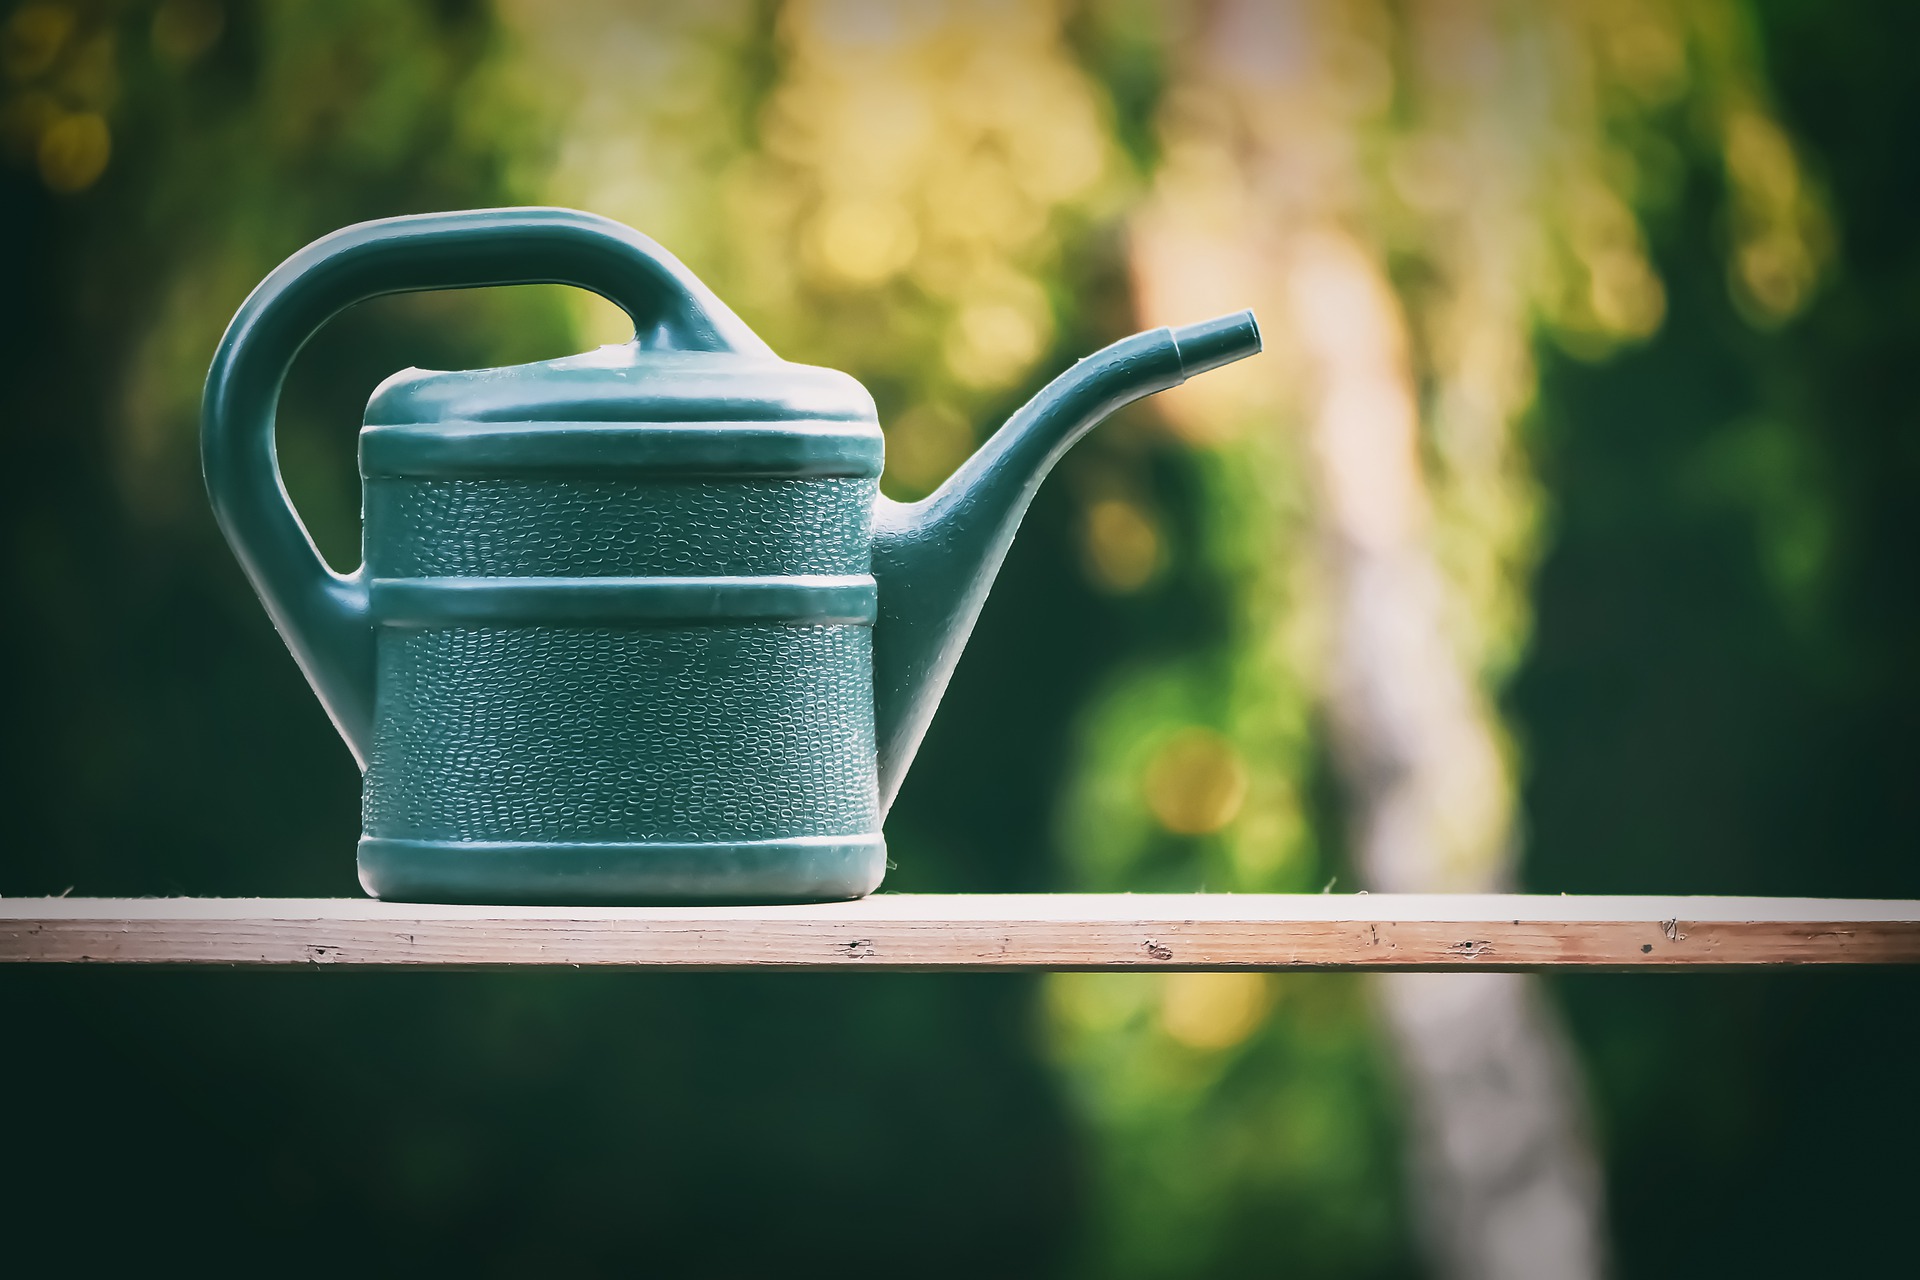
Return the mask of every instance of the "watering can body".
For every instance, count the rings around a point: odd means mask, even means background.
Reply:
[[[868,893],[884,873],[874,738],[872,524],[883,445],[870,398],[851,378],[828,371],[702,352],[654,354],[616,347],[598,356],[481,375],[402,376],[375,394],[361,438],[365,552],[375,650],[373,726],[365,780],[361,876],[380,897],[455,896],[501,901],[537,891],[572,899],[834,898]]]
[[[1118,404],[1258,347],[1250,316],[1189,329],[1185,352],[1167,329],[1061,381],[925,503],[893,504],[878,493],[884,444],[870,395],[846,374],[782,362],[667,252],[626,227],[570,210],[520,209],[429,215],[359,225],[315,243],[267,278],[235,318],[208,377],[202,456],[217,516],[263,601],[365,771],[360,881],[372,895],[396,900],[554,903],[796,901],[856,898],[878,887],[887,863],[881,823],[1033,490],[1061,451]],[[364,564],[354,575],[335,574],[318,557],[286,498],[274,461],[272,426],[280,382],[298,347],[337,310],[379,293],[538,281],[573,284],[607,295],[635,319],[635,342],[545,364],[460,373],[400,372],[374,393],[360,441]]]

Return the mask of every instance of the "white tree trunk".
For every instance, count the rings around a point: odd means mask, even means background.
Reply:
[[[1410,365],[1399,304],[1378,264],[1358,242],[1331,228],[1298,236],[1288,272],[1289,295],[1314,386],[1308,415],[1317,515],[1334,615],[1327,710],[1350,810],[1357,865],[1370,889],[1393,892],[1492,891],[1510,887],[1515,857],[1513,791],[1487,701],[1448,637],[1446,587],[1432,552]],[[1595,1280],[1606,1272],[1602,1195],[1575,1064],[1535,978],[1503,974],[1404,974],[1380,979],[1381,1006],[1406,1083],[1415,1209],[1438,1271],[1461,1280]]]

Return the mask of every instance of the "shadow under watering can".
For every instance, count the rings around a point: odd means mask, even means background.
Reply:
[[[884,443],[871,395],[845,373],[783,362],[670,253],[623,225],[578,211],[532,208],[422,215],[357,224],[315,242],[268,275],[231,322],[208,375],[203,414],[203,465],[217,520],[286,642],[365,772],[360,879],[369,894],[395,900],[496,903],[771,902],[857,898],[877,888],[887,865],[881,827],[1026,509],[1044,476],[1074,442],[1120,406],[1261,349],[1252,312],[1130,337],[1078,362],[1019,411],[928,499],[903,505],[879,494]],[[620,305],[636,324],[632,343],[550,362],[468,372],[401,371],[376,390],[360,438],[364,565],[348,576],[327,567],[292,508],[277,470],[273,421],[284,374],[308,337],[341,309],[381,294],[522,283],[557,283],[589,289]]]

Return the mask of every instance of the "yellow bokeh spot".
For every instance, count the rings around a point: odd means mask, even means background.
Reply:
[[[1304,852],[1309,830],[1291,782],[1283,775],[1271,772],[1260,779],[1258,787],[1250,785],[1249,796],[1229,844],[1229,856],[1242,879],[1241,888],[1272,888],[1271,879],[1296,865]]]
[[[1084,1034],[1108,1034],[1124,1028],[1149,1009],[1153,993],[1150,978],[1124,973],[1068,973],[1050,974],[1046,988],[1046,1002],[1053,1023],[1066,1029]]]
[[[1623,83],[1645,103],[1656,106],[1670,102],[1684,92],[1687,86],[1687,53],[1681,28],[1670,20],[1662,21],[1648,15],[1629,18],[1601,32],[1601,48]]]
[[[226,15],[221,5],[211,0],[167,0],[155,11],[150,32],[155,49],[164,59],[179,65],[190,63],[209,50],[218,40],[224,29]]]
[[[1175,733],[1154,754],[1144,776],[1145,801],[1156,820],[1169,832],[1185,835],[1209,834],[1222,830],[1237,817],[1247,796],[1248,774],[1236,747],[1216,731],[1192,726]]]
[[[1245,824],[1255,829],[1238,831],[1229,849],[1234,869],[1247,883],[1234,888],[1259,887],[1291,862],[1296,847],[1280,838],[1278,825],[1264,818],[1260,823]]]
[[[1081,196],[1099,182],[1105,170],[1106,151],[1100,126],[1093,119],[1079,119],[1091,112],[1077,96],[1055,104],[1037,120],[1029,118],[1036,127],[1015,129],[1008,141],[1020,164],[1016,174],[1023,190],[1037,204],[1058,204]],[[1054,118],[1042,125],[1050,113]]]
[[[1800,185],[1799,170],[1791,143],[1776,123],[1752,111],[1735,111],[1726,124],[1726,164],[1741,196],[1778,206],[1788,205],[1798,196]]]
[[[927,174],[925,191],[930,231],[936,236],[998,254],[1036,240],[1045,229],[1044,212],[1031,201],[1001,158],[984,148],[970,160],[944,163]]]
[[[1799,309],[1812,287],[1816,267],[1802,242],[1788,234],[1773,234],[1741,245],[1735,257],[1737,280],[1744,290],[1745,300],[1754,304],[1768,321],[1782,321]]]
[[[1009,302],[986,302],[966,306],[957,316],[945,347],[948,367],[962,382],[978,387],[1002,386],[1020,376],[1038,356],[1045,338],[1040,324],[1028,310]]]
[[[18,80],[30,79],[49,69],[64,48],[75,25],[75,13],[65,5],[36,3],[22,6],[11,15],[0,38],[0,63],[9,77]]]
[[[97,113],[78,113],[60,118],[47,127],[41,135],[37,151],[38,169],[47,186],[56,192],[77,193],[93,185],[105,170],[111,151],[110,134],[106,121]]]
[[[1084,561],[1089,577],[1095,585],[1110,592],[1125,593],[1140,589],[1150,581],[1161,565],[1161,536],[1150,516],[1133,502],[1120,498],[1106,498],[1093,503],[1086,512],[1083,536]]]
[[[1162,990],[1160,1024],[1167,1036],[1186,1047],[1206,1051],[1219,1051],[1240,1044],[1260,1026],[1272,1004],[1272,981],[1266,974],[1230,972],[1226,973],[1183,973],[1167,975]]]
[[[1647,337],[1658,328],[1665,315],[1665,294],[1663,285],[1640,253],[1617,249],[1610,249],[1594,254],[1587,262],[1589,273],[1589,303],[1594,317],[1607,333],[1633,338]]]
[[[875,285],[903,269],[912,259],[918,242],[913,221],[897,202],[874,200],[839,200],[828,205],[815,220],[811,245],[817,261],[830,275],[846,283],[863,286]]]

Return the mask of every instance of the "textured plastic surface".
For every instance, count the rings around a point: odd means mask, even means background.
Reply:
[[[202,451],[215,513],[263,601],[366,773],[361,881],[376,896],[416,900],[547,903],[784,901],[857,897],[877,887],[886,865],[880,826],[1033,492],[1066,447],[1119,405],[1259,347],[1251,314],[1133,337],[1081,362],[1040,394],[929,500],[903,506],[878,495],[884,445],[868,394],[845,374],[781,362],[668,253],[635,232],[585,213],[535,208],[434,215],[363,224],[317,242],[269,275],[237,315],[209,372]],[[309,334],[343,306],[384,292],[541,281],[575,284],[605,294],[635,318],[634,343],[511,370],[397,373],[374,394],[362,439],[365,565],[351,576],[331,573],[313,549],[280,485],[271,434],[280,378]]]
[[[753,623],[742,626],[390,628],[381,636],[375,749],[364,781],[368,834],[452,840],[605,840],[620,832],[630,839],[738,841],[878,832],[868,627]]]
[[[727,480],[696,478],[673,484],[628,477],[509,477],[453,480],[370,478],[365,487],[365,542],[381,549],[382,571],[392,576],[500,575],[591,575],[595,576],[841,574],[869,572],[874,484],[872,480]],[[438,530],[442,536],[421,538],[422,530]]]

